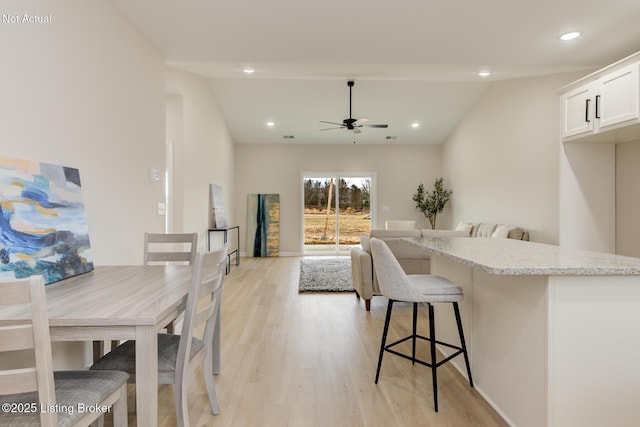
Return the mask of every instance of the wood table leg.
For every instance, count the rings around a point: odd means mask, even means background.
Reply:
[[[136,326],[136,333],[135,347],[136,351],[136,411],[137,421],[136,425],[153,427],[157,425],[158,393],[158,366],[157,349],[158,345],[157,334],[155,328],[151,326]]]

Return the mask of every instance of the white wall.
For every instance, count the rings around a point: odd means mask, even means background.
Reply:
[[[572,73],[542,77],[496,82],[491,85],[443,145],[443,171],[455,193],[451,200],[452,218],[454,224],[460,221],[481,221],[512,224],[521,226],[530,231],[532,240],[547,243],[558,243],[559,175],[559,102],[554,90],[580,77],[585,73]]]
[[[2,13],[17,14],[34,13],[51,16],[53,22],[46,24],[0,24],[0,50],[3,56],[0,79],[0,155],[34,160],[74,167],[80,170],[94,261],[96,265],[142,263],[142,232],[151,229],[163,230],[163,218],[156,215],[156,203],[162,199],[162,185],[149,179],[150,167],[161,168],[164,162],[164,61],[105,0],[85,1],[76,0],[32,1],[13,0],[2,2]],[[82,366],[86,363],[89,349],[84,343],[54,343],[54,359],[57,368]]]
[[[616,148],[614,144],[601,144],[574,141],[563,143],[561,147],[560,172],[559,245],[570,248],[615,253],[616,215]]]
[[[616,176],[615,180],[616,186],[616,254],[640,257],[640,214],[640,192],[638,188],[640,181],[640,140],[616,145]]]
[[[225,201],[229,222],[235,222],[233,206],[234,182],[233,176],[234,154],[234,145],[214,96],[208,79],[191,73],[167,67],[166,72],[167,106],[167,137],[174,142],[174,186],[179,189],[175,196],[175,216],[173,232],[199,232],[200,247],[206,243],[206,231],[209,225],[209,183],[216,183],[223,187]]]
[[[237,144],[235,160],[235,205],[238,223],[241,227],[241,253],[246,249],[246,217],[247,195],[259,193],[280,193],[280,255],[300,255],[302,238],[301,231],[302,226],[300,193],[301,191],[301,172],[357,172],[375,172],[377,177],[377,227],[383,228],[385,219],[416,219],[420,228],[429,227],[427,220],[414,206],[412,196],[422,181],[429,190],[435,179],[441,175],[441,147],[425,145],[361,145],[355,144],[333,145],[241,144]],[[446,228],[450,225],[445,211],[438,221],[438,228]],[[381,206],[387,206],[391,209],[384,213]]]
[[[52,24],[0,24],[0,49],[5,57],[0,72],[0,155],[22,158],[74,167],[80,170],[94,262],[98,265],[113,264],[134,264],[142,261],[142,230],[162,227],[162,218],[156,215],[156,203],[162,199],[162,185],[149,179],[149,168],[161,167],[164,161],[164,77],[161,57],[132,29],[106,1],[42,1],[19,1],[3,2],[3,13],[29,13],[52,14]]]

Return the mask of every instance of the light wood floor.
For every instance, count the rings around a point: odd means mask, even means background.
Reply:
[[[503,421],[449,363],[439,369],[439,413],[434,413],[430,369],[387,353],[384,358],[379,383],[373,384],[387,300],[382,297],[374,297],[370,313],[366,312],[362,301],[358,302],[354,293],[298,294],[299,257],[245,258],[225,279],[222,304],[222,373],[216,377],[216,388],[222,414],[215,416],[211,415],[199,367],[192,372],[192,385],[188,395],[191,426],[319,426],[506,426]],[[172,386],[161,386],[159,390],[159,424],[166,427],[176,425]],[[398,305],[395,309],[388,339],[404,337],[411,326],[411,307]],[[130,425],[135,425],[133,390],[131,385],[129,398]],[[427,336],[426,308],[421,308],[420,332]],[[442,305],[435,309],[451,310],[450,306]],[[426,350],[418,355],[427,360]]]

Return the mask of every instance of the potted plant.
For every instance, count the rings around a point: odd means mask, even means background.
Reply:
[[[417,193],[413,194],[413,199],[416,203],[416,208],[420,209],[421,211],[429,221],[432,229],[435,229],[437,216],[444,208],[452,195],[452,191],[444,188],[444,179],[441,177],[435,180],[434,186],[434,190],[431,192],[425,190],[424,186],[421,182],[417,189]]]

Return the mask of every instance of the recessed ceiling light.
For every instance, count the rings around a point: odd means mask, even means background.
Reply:
[[[487,71],[480,71],[479,73],[478,71],[478,76],[481,77],[487,77],[491,75],[491,72]]]
[[[243,69],[243,72],[246,74],[252,74],[256,71],[254,69],[250,67],[247,67]]]
[[[579,32],[570,32],[563,34],[560,36],[560,40],[564,41],[568,41],[573,40],[579,37],[582,34]]]
[[[413,128],[417,128],[421,125],[417,122],[413,122],[415,123],[411,123],[411,127]]]
[[[272,121],[267,121],[266,124],[266,126],[271,127],[275,126],[275,123]]]

